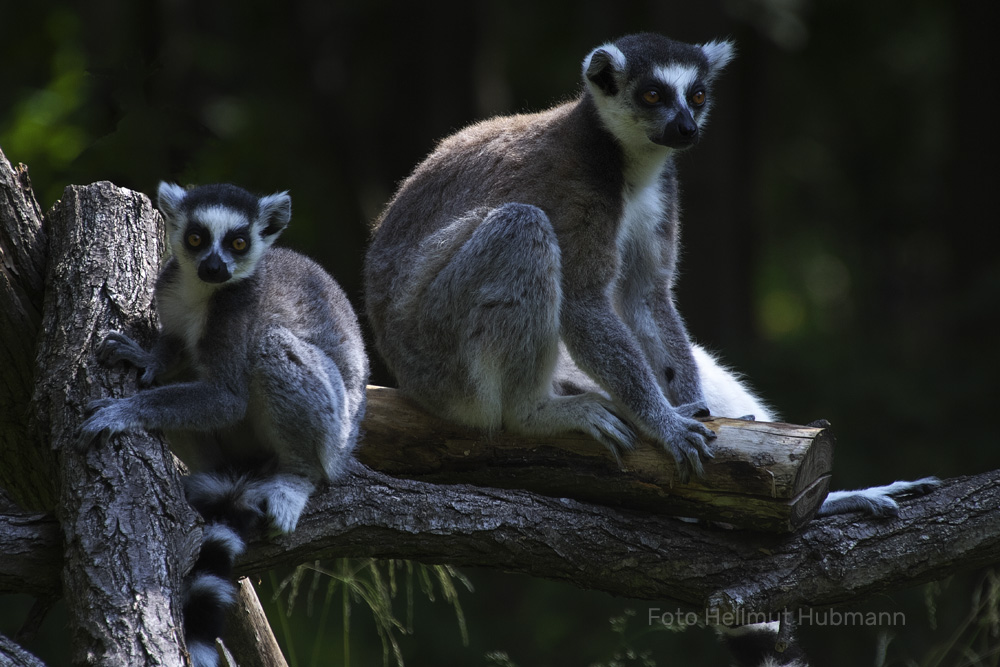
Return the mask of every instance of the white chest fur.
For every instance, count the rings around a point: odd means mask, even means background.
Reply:
[[[646,179],[638,185],[626,185],[623,194],[623,213],[616,240],[619,258],[642,247],[651,247],[657,245],[657,229],[663,219],[665,203],[662,188],[662,183],[658,175]]]
[[[197,279],[187,279],[182,275],[178,280],[162,289],[157,293],[157,304],[162,330],[166,333],[182,339],[189,353],[194,353],[198,342],[203,335],[207,321],[210,296],[214,291],[213,287]]]

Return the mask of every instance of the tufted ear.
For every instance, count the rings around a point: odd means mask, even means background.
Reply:
[[[258,207],[259,213],[258,224],[263,227],[260,232],[262,238],[271,237],[272,242],[287,226],[291,216],[291,200],[287,190],[263,197],[259,200]]]
[[[699,46],[708,62],[710,74],[713,76],[723,69],[735,55],[735,46],[733,42],[729,41],[713,41]]]
[[[616,46],[608,44],[597,48],[587,55],[583,62],[583,71],[585,79],[608,96],[616,95],[619,91],[618,76],[625,68],[625,56]]]
[[[178,185],[165,182],[161,182],[158,187],[157,198],[157,206],[167,223],[172,227],[176,225],[176,221],[181,217],[181,205],[186,195],[186,190]]]

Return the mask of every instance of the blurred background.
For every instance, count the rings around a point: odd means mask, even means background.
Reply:
[[[377,0],[215,3],[178,0],[124,3],[115,0],[8,2],[0,10],[0,144],[10,160],[27,164],[42,209],[52,207],[66,185],[106,180],[152,195],[161,178],[185,184],[230,181],[262,193],[290,189],[295,215],[282,241],[322,261],[361,308],[359,279],[368,226],[400,182],[443,136],[483,116],[544,109],[580,92],[579,63],[589,50],[624,33],[653,30],[684,41],[735,39],[739,53],[717,84],[712,119],[700,145],[680,156],[685,247],[678,299],[693,336],[741,371],[789,422],[830,419],[838,437],[835,489],[928,475],[953,476],[995,469],[1000,458],[989,422],[996,413],[1000,269],[995,246],[998,137],[991,103],[1000,88],[990,47],[994,24],[992,3],[913,0],[907,3],[788,0],[465,2],[388,3]],[[416,588],[410,635],[397,631],[399,650],[407,665],[608,665],[727,664],[709,631],[666,632],[648,625],[648,607],[672,608],[669,602],[630,601],[544,581],[484,570],[462,570],[476,591],[455,582],[469,637],[465,644],[455,611],[437,587],[433,603]],[[907,612],[905,627],[805,627],[801,638],[816,665],[973,664],[998,645],[995,584],[991,573],[969,573],[937,585],[893,593],[851,609]],[[344,657],[340,592],[334,602],[308,613],[301,596],[287,621],[274,609],[273,625],[297,664],[340,664]],[[351,665],[382,664],[383,649],[372,614],[356,600],[349,632]],[[56,665],[65,660],[58,610],[29,648]],[[0,604],[0,633],[13,634],[23,616],[23,600],[12,597]],[[264,599],[288,573],[277,573],[261,581]],[[406,626],[407,604],[400,593],[395,612]],[[393,383],[376,365],[375,383]],[[287,587],[275,604],[287,608]]]

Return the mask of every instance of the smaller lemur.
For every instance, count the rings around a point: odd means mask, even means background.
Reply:
[[[164,431],[175,453],[195,472],[186,481],[187,497],[206,520],[201,553],[191,576],[184,608],[187,645],[196,666],[217,664],[214,642],[221,630],[222,612],[236,598],[230,570],[251,530],[263,523],[283,533],[293,531],[316,484],[338,478],[354,447],[365,408],[368,364],[358,320],[344,292],[316,262],[290,250],[270,247],[290,221],[291,201],[286,192],[259,197],[233,185],[207,185],[186,191],[177,185],[160,183],[157,204],[165,219],[172,256],[160,273],[154,293],[162,331],[150,353],[122,333],[110,332],[97,351],[103,363],[128,362],[144,371],[139,384],[149,387],[128,398],[93,401],[77,441],[82,448],[120,432],[142,429]]]

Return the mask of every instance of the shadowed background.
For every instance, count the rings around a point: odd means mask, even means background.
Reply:
[[[988,421],[995,413],[1000,266],[992,241],[997,221],[991,188],[997,177],[997,134],[989,105],[999,88],[989,53],[987,3],[916,0],[901,7],[855,0],[819,3],[791,0],[681,2],[415,3],[294,1],[221,6],[177,0],[144,3],[92,0],[84,4],[5,2],[0,17],[0,145],[12,161],[26,163],[43,209],[49,209],[66,185],[108,180],[152,195],[161,178],[185,184],[229,181],[263,193],[289,189],[295,213],[282,242],[314,256],[336,276],[361,311],[359,279],[368,226],[400,182],[440,138],[473,121],[494,114],[539,110],[578,94],[580,60],[592,47],[626,33],[650,29],[687,42],[732,37],[739,52],[717,84],[712,118],[700,144],[679,158],[684,214],[679,306],[695,339],[722,354],[792,423],[829,418],[838,437],[835,489],[933,474],[950,476],[996,468],[1000,457]],[[486,651],[503,649],[518,666],[607,664],[631,646],[657,664],[724,662],[708,631],[650,632],[646,609],[670,604],[635,602],[494,572],[469,571],[477,591],[460,595],[471,643],[463,648],[453,611],[441,602],[418,602],[413,636],[401,640],[407,664],[487,664]],[[924,659],[932,646],[944,643],[966,613],[977,576],[956,579],[934,605],[923,604],[924,589],[877,600],[861,608],[909,611],[906,628],[804,628],[815,665],[875,664],[881,633],[893,635],[888,657]],[[325,630],[299,606],[288,631],[302,636],[298,664],[308,664],[314,637],[329,635],[331,655],[341,656],[338,609],[332,609]],[[350,642],[355,665],[381,662],[378,637],[361,607],[354,612]],[[39,641],[32,649],[47,658],[57,642]],[[18,627],[0,611],[3,633]],[[376,364],[376,383],[393,383]],[[624,624],[608,621],[635,609]]]

